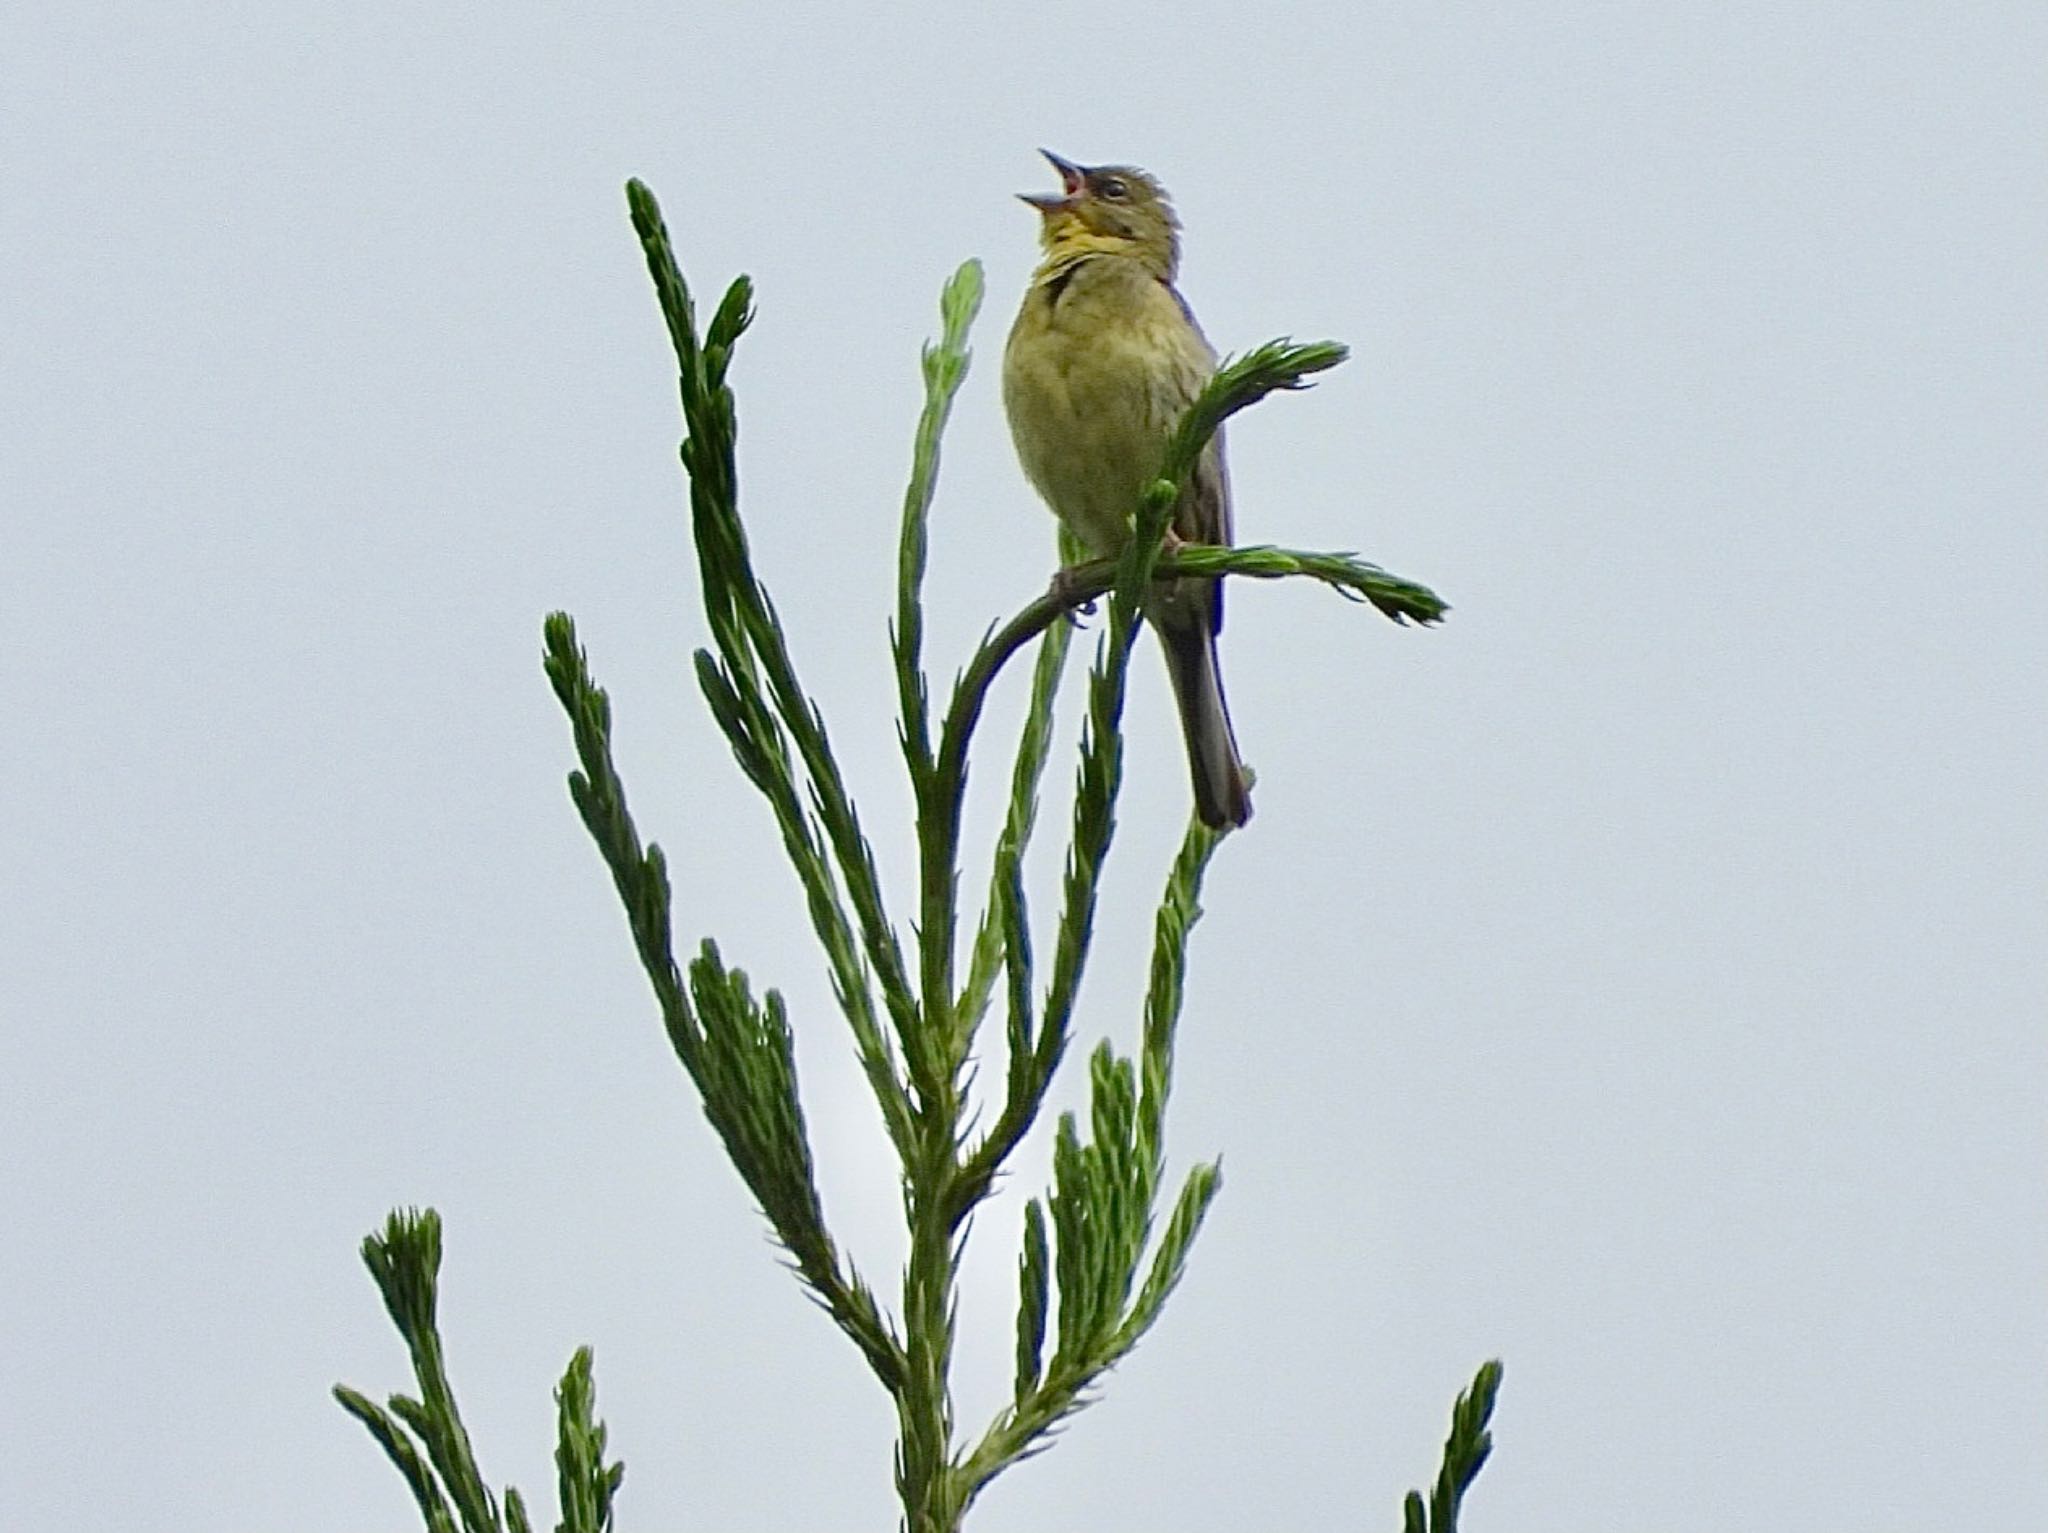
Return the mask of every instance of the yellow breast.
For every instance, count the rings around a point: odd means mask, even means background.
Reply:
[[[1004,362],[1004,399],[1012,431],[1026,474],[1062,521],[1098,556],[1112,556],[1122,548],[1142,489],[1157,471],[1166,434],[1214,368],[1213,355],[1169,288],[1135,259],[1091,250],[1066,261],[1054,250],[1028,292],[1010,335]]]

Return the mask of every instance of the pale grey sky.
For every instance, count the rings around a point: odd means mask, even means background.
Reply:
[[[18,14],[0,36],[0,461],[6,879],[0,887],[0,1228],[0,1507],[9,1526],[333,1530],[416,1525],[400,1482],[325,1390],[405,1386],[404,1359],[354,1249],[393,1204],[433,1203],[447,1218],[446,1333],[487,1472],[551,1506],[549,1390],[574,1345],[595,1344],[600,1406],[627,1465],[621,1528],[890,1527],[890,1413],[848,1347],[787,1280],[666,1049],[605,876],[562,791],[570,742],[536,662],[541,614],[569,607],[613,696],[634,805],[677,868],[679,941],[705,934],[791,1001],[832,1217],[871,1273],[896,1261],[892,1172],[771,833],[694,697],[687,655],[700,642],[665,340],[623,212],[626,175],[655,186],[700,291],[752,272],[762,314],[738,361],[746,514],[899,892],[908,876],[884,645],[891,542],[938,285],[962,258],[984,258],[991,289],[934,524],[931,655],[941,675],[1049,573],[1050,527],[1009,453],[992,366],[1031,259],[1038,147],[1156,170],[1188,222],[1185,292],[1226,351],[1282,334],[1347,340],[1353,363],[1233,427],[1241,538],[1357,551],[1441,588],[1457,610],[1440,632],[1403,632],[1304,585],[1236,590],[1223,661],[1259,813],[1214,866],[1182,1034],[1175,1157],[1226,1156],[1226,1188],[1165,1321],[1052,1453],[998,1482],[978,1530],[1386,1527],[1434,1465],[1450,1399],[1488,1355],[1509,1369],[1473,1530],[2048,1527],[2043,815],[2048,12],[2033,4],[1048,4],[1029,7],[88,5]],[[1161,672],[1148,652],[1137,665],[1125,819],[1082,1036],[1133,1040],[1141,935],[1187,793]],[[963,1421],[979,1422],[1005,1379],[1014,1228],[1044,1145],[977,1229],[963,1323]]]

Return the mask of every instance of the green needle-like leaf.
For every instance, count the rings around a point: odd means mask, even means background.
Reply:
[[[1420,1492],[1410,1491],[1404,1505],[1404,1533],[1456,1533],[1463,1498],[1491,1453],[1492,1440],[1489,1426],[1503,1372],[1502,1364],[1495,1359],[1480,1367],[1470,1388],[1459,1396],[1453,1408],[1451,1428],[1444,1447],[1442,1466],[1426,1505]]]
[[[899,544],[898,593],[894,645],[904,745],[915,783],[928,784],[932,770],[927,691],[922,666],[923,619],[922,590],[929,545],[928,524],[937,482],[941,439],[971,359],[965,340],[982,301],[983,282],[980,262],[964,262],[941,295],[942,335],[924,348],[922,362],[926,401],[916,431],[911,478],[905,495]]]
[[[456,1533],[457,1524],[429,1464],[400,1425],[372,1401],[347,1386],[336,1385],[331,1392],[344,1409],[359,1420],[399,1470],[420,1509],[428,1533]]]
[[[1014,1402],[1020,1408],[1040,1382],[1043,1372],[1043,1349],[1049,1306],[1049,1252],[1044,1214],[1038,1199],[1032,1198],[1026,1203],[1023,1245],[1019,1263],[1019,1301],[1014,1388]]]

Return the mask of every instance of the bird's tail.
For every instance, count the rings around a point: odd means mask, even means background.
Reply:
[[[1183,728],[1190,767],[1196,812],[1204,825],[1217,830],[1243,825],[1252,815],[1247,775],[1238,752],[1220,681],[1215,635],[1206,621],[1162,626],[1158,629]]]

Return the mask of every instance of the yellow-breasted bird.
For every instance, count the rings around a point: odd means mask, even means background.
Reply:
[[[1141,495],[1158,470],[1167,435],[1216,369],[1216,356],[1176,288],[1180,225],[1163,188],[1148,173],[1125,166],[1081,167],[1042,150],[1062,178],[1062,193],[1023,195],[1040,213],[1043,254],[1010,335],[1004,359],[1004,400],[1013,438],[1027,476],[1073,536],[1096,557],[1115,557],[1127,543]],[[1158,581],[1146,603],[1147,618],[1160,637],[1184,729],[1198,817],[1212,829],[1242,825],[1251,815],[1248,780],[1237,750],[1217,668],[1216,641],[1222,616],[1221,580],[1181,578]],[[1230,496],[1220,433],[1206,448],[1171,518],[1168,541],[1227,545],[1231,540]]]

